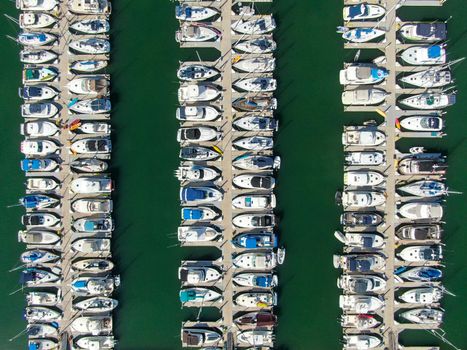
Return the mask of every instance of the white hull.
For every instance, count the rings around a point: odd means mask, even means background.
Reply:
[[[345,6],[343,9],[343,21],[359,21],[363,20],[376,19],[384,16],[386,12],[385,8],[381,6],[364,3],[350,6]]]
[[[401,206],[399,210],[400,215],[408,219],[415,220],[422,220],[427,219],[435,221],[441,220],[443,216],[443,210],[442,206],[438,203],[413,202],[415,203],[408,203]]]
[[[417,46],[411,47],[402,52],[401,57],[404,62],[410,65],[418,65],[416,66],[425,65],[440,65],[446,63],[446,51],[444,47],[439,45],[435,45],[433,46]]]
[[[339,298],[339,307],[345,312],[362,314],[363,313],[373,313],[379,310],[384,306],[384,302],[379,298],[374,296],[358,295],[341,295]]]
[[[238,255],[233,259],[233,263],[235,267],[240,268],[251,270],[270,270],[276,267],[277,263],[276,255],[273,253],[263,253],[260,252],[256,253],[243,253]]]
[[[371,191],[344,191],[342,194],[342,205],[346,208],[363,208],[379,206],[384,205],[386,199],[383,193]]]
[[[79,239],[73,242],[71,247],[73,251],[78,252],[89,254],[90,253],[109,253],[111,244],[110,239],[96,238],[85,238],[83,239]]]
[[[51,11],[58,5],[58,1],[56,0],[45,0],[34,2],[36,1],[20,0],[16,0],[16,8],[23,11],[47,11],[45,12]]]
[[[101,54],[106,54],[110,52],[110,42],[104,39],[93,38],[89,39],[85,39],[73,41],[69,44],[69,47],[79,53],[96,55]]]
[[[355,335],[344,335],[344,350],[359,350],[374,349],[380,346],[382,342],[380,338],[376,336],[369,335],[363,334],[359,334]]]
[[[214,107],[208,106],[186,106],[182,107],[177,107],[176,118],[181,121],[200,121],[198,122],[212,121],[218,118],[220,114]]]
[[[356,28],[347,31],[343,33],[342,38],[351,42],[358,43],[363,43],[371,41],[381,37],[387,33],[383,30],[372,28]]]
[[[25,136],[30,137],[48,137],[54,135],[58,133],[59,129],[55,124],[47,121],[38,121],[36,122],[31,122],[25,123],[20,125],[20,133]]]
[[[414,131],[441,131],[444,126],[443,119],[439,117],[433,116],[415,116],[411,117],[407,117],[403,119],[400,123],[401,127],[407,130]]]
[[[241,34],[254,35],[259,35],[269,33],[275,30],[276,26],[274,19],[270,16],[262,16],[261,18],[250,20],[239,20],[232,23],[231,27],[233,31]]]
[[[245,174],[234,177],[233,182],[234,185],[240,188],[249,189],[265,189],[272,190],[275,186],[275,180],[272,176],[264,175]]]
[[[234,141],[233,144],[235,147],[246,150],[259,151],[272,149],[274,144],[272,137],[256,136],[250,136],[252,137],[241,138]]]
[[[111,3],[107,0],[69,0],[68,6],[70,11],[77,14],[88,15],[109,15],[111,12]]]
[[[93,115],[96,114],[101,114],[110,112],[111,108],[111,103],[109,99],[88,99],[82,100],[77,102],[69,107],[69,109],[75,112],[85,114],[89,114]]]
[[[276,199],[274,194],[269,195],[246,195],[238,196],[232,200],[232,204],[233,208],[244,209],[270,209],[275,208],[276,204]]]
[[[344,185],[348,186],[361,187],[366,187],[377,186],[381,184],[385,181],[385,176],[375,171],[349,171],[344,173]]]
[[[374,151],[365,151],[361,152],[350,152],[345,155],[345,160],[348,165],[366,165],[370,166],[373,165],[375,166],[384,164],[385,160],[385,154],[382,152]]]
[[[433,69],[411,74],[400,79],[403,82],[417,87],[428,88],[444,87],[445,86],[451,84],[452,80],[451,72],[448,70],[440,70]]]
[[[197,6],[181,5],[176,7],[176,19],[181,21],[196,22],[201,21],[205,21],[219,14],[218,10],[212,8],[201,6]]]
[[[54,60],[58,57],[56,53],[50,51],[42,50],[35,50],[25,49],[20,52],[20,61],[24,63],[38,64],[43,63],[49,62]]]
[[[34,192],[49,191],[53,190],[59,186],[58,182],[57,181],[53,179],[45,178],[29,177],[26,181],[26,188],[29,190]]]
[[[70,69],[79,72],[83,72],[87,73],[94,72],[98,71],[104,68],[108,65],[107,61],[92,60],[90,61],[77,61],[73,62],[70,66]]]
[[[342,103],[345,105],[366,106],[367,105],[376,105],[382,103],[385,99],[387,95],[387,92],[383,90],[370,88],[371,89],[365,89],[360,89],[343,91],[342,96]]]
[[[176,34],[176,42],[204,42],[208,41],[217,40],[220,34],[216,29],[206,26],[186,24],[184,24]]]
[[[19,15],[19,22],[20,28],[25,29],[38,29],[48,27],[52,25],[57,22],[57,19],[52,16],[45,13],[37,13],[27,12]]]
[[[76,31],[87,34],[101,34],[106,33],[110,30],[110,26],[109,21],[96,18],[93,19],[78,21],[70,25],[70,28]]]
[[[273,78],[247,78],[234,82],[233,86],[239,89],[250,92],[271,92],[276,90],[277,86],[277,81]]]
[[[31,245],[50,245],[55,244],[60,241],[60,236],[53,232],[45,231],[18,231],[18,241],[24,243]]]
[[[259,57],[255,58],[247,59],[243,59],[233,64],[233,68],[240,71],[245,72],[253,72],[258,73],[273,72],[275,68],[275,59],[266,57]]]
[[[178,99],[180,103],[195,102],[202,102],[211,101],[219,97],[221,93],[218,89],[213,86],[201,84],[189,84],[191,85],[186,85],[179,88],[178,93]]]
[[[277,46],[275,42],[271,39],[263,38],[259,38],[257,39],[253,39],[240,42],[234,45],[234,49],[242,52],[260,54],[274,52]]]
[[[237,296],[236,297],[234,302],[239,306],[247,308],[262,308],[271,307],[275,306],[277,302],[275,293],[271,293],[267,292],[263,293],[259,292],[253,293],[243,293]]]
[[[76,141],[71,145],[70,149],[72,153],[81,154],[90,154],[94,155],[99,154],[106,154],[110,153],[112,148],[110,139],[106,138],[91,138],[89,139],[83,139]]]
[[[21,106],[21,115],[25,118],[36,118],[45,119],[55,117],[58,112],[58,107],[53,104],[49,103],[35,103],[31,104],[27,103]]]
[[[445,108],[450,106],[455,103],[455,94],[431,93],[425,93],[406,98],[400,101],[401,104],[410,108],[416,109],[427,110],[433,110]]]

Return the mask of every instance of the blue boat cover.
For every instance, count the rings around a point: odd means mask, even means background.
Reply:
[[[29,342],[29,346],[28,350],[39,350],[40,346],[40,344],[39,343],[35,343],[31,342],[30,344]]]
[[[41,164],[40,160],[36,159],[23,159],[21,162],[21,168],[23,171],[36,170],[41,169]]]
[[[196,297],[196,292],[192,290],[181,290],[179,294],[180,300],[183,303],[191,301],[195,299]]]
[[[199,189],[191,188],[186,188],[182,189],[181,199],[187,201],[195,201],[205,199],[207,196],[205,191]]]
[[[187,208],[183,208],[182,211],[182,218],[185,220],[197,220],[201,219],[203,215],[203,211],[201,209]]]
[[[73,281],[73,286],[77,288],[85,288],[87,284],[87,282],[83,280],[78,280],[74,282]]]
[[[362,36],[362,34],[369,34],[373,32],[373,29],[369,28],[357,28],[355,34],[356,32],[356,38],[360,39]]]
[[[437,58],[441,56],[441,46],[437,45],[434,45],[428,48],[428,57],[431,58]]]
[[[95,226],[93,221],[85,221],[84,225],[84,229],[87,231],[94,231]]]
[[[257,243],[260,237],[250,236],[246,238],[245,243],[245,247],[248,248],[254,248],[258,247],[258,245]]]
[[[43,257],[45,254],[44,252],[36,251],[30,251],[29,254],[25,254],[23,257],[23,259],[28,260],[32,262],[33,262]]]
[[[21,272],[19,283],[24,284],[31,281],[34,281],[43,274],[34,269],[27,269]]]
[[[21,199],[21,203],[25,208],[29,209],[33,209],[38,207],[41,203],[49,201],[47,200],[49,199],[45,196],[35,195],[27,195],[29,196],[25,196]]]
[[[366,5],[364,4],[357,4],[359,5],[350,6],[349,9],[349,17],[352,18],[357,17],[355,16],[363,15],[368,13],[368,9]]]
[[[271,285],[272,277],[270,276],[261,276],[256,278],[256,285],[259,287],[270,287]]]
[[[440,270],[433,268],[423,268],[419,271],[418,275],[422,278],[429,279],[435,279],[440,278],[442,274],[441,270]]]

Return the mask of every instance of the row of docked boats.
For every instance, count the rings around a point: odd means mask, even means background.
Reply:
[[[212,261],[200,260],[183,261],[177,273],[182,287],[178,294],[183,307],[216,307],[222,309],[227,302],[233,310],[233,323],[220,322],[211,324],[185,323],[181,331],[182,344],[186,347],[200,347],[216,349],[223,346],[225,339],[221,325],[233,329],[235,346],[244,347],[257,346],[267,350],[273,347],[276,321],[273,308],[277,303],[277,295],[273,288],[279,283],[275,268],[284,261],[285,250],[279,249],[275,214],[276,198],[273,192],[276,184],[275,172],[280,166],[280,158],[273,155],[273,134],[278,128],[278,122],[273,115],[276,104],[273,94],[278,84],[274,78],[275,59],[271,53],[276,49],[271,33],[276,27],[271,15],[256,15],[252,7],[234,5],[231,27],[232,36],[241,36],[242,40],[233,40],[234,51],[222,59],[230,61],[227,70],[222,62],[182,62],[177,72],[180,84],[176,117],[180,124],[177,134],[181,163],[174,175],[180,180],[181,223],[177,235],[182,246],[214,246],[222,251],[223,258]],[[180,29],[175,36],[182,47],[189,47],[189,43],[205,41],[216,47],[224,38],[220,25],[221,7],[217,5],[189,5],[182,2],[176,8],[176,17],[180,22]],[[232,103],[226,103],[226,89],[232,89]],[[225,290],[232,288],[232,300],[225,300]],[[232,81],[231,86],[223,86],[225,80]],[[226,158],[225,152],[233,155]]]
[[[114,223],[111,215],[113,204],[110,196],[114,187],[108,168],[111,151],[110,98],[110,76],[103,71],[109,60],[110,45],[108,36],[110,4],[107,0],[72,0],[61,2],[54,0],[33,1],[17,0],[16,5],[21,11],[18,22],[22,31],[16,39],[22,46],[19,58],[24,65],[22,78],[23,86],[18,90],[23,103],[20,110],[23,120],[19,132],[25,137],[19,148],[24,157],[20,165],[26,176],[26,193],[18,202],[26,211],[21,220],[24,229],[18,232],[18,240],[27,247],[20,257],[21,269],[20,283],[26,292],[25,318],[28,323],[26,331],[29,349],[39,350],[78,349],[114,349],[112,312],[119,302],[111,296],[120,282],[118,275],[112,275],[114,264],[111,260],[111,240]],[[64,20],[71,13],[73,21]]]

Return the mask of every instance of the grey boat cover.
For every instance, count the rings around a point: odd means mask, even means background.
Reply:
[[[420,36],[427,37],[431,37],[435,38],[439,40],[445,40],[447,36],[447,28],[446,23],[419,23],[421,24],[417,24],[416,30],[416,34]]]
[[[356,72],[358,74],[356,74],[359,79],[366,79],[370,77],[371,75],[372,69],[369,67],[359,67]]]

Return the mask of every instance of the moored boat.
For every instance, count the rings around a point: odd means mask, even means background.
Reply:
[[[176,118],[181,121],[194,121],[199,122],[212,121],[218,118],[220,115],[219,111],[215,108],[207,105],[203,106],[197,105],[199,106],[182,106],[177,108],[176,114]]]
[[[240,306],[247,308],[269,308],[275,306],[277,303],[277,297],[276,293],[272,292],[248,292],[242,293],[234,297],[234,303]]]
[[[186,23],[181,25],[180,30],[176,32],[176,41],[180,43],[187,42],[199,42],[214,41],[219,39],[222,34],[219,30],[214,27],[208,25],[196,24],[190,24]]]
[[[192,186],[187,187],[180,187],[180,201],[185,204],[209,203],[221,201],[223,197],[223,195],[221,191],[215,188],[204,186],[194,187]]]
[[[86,34],[100,34],[107,33],[110,29],[110,24],[108,20],[96,18],[91,18],[93,19],[88,19],[75,22],[70,25],[70,29]]]
[[[85,259],[72,262],[71,269],[75,271],[86,273],[102,273],[111,271],[114,267],[113,262],[107,259],[95,258]]]
[[[447,26],[445,22],[432,22],[430,23],[409,23],[405,24],[400,28],[399,32],[404,39],[413,41],[432,42],[439,42],[445,40],[447,37]]]
[[[453,79],[450,70],[441,70],[436,68],[410,74],[401,78],[400,81],[404,83],[409,84],[413,86],[425,88],[432,88],[443,87],[452,83]]]
[[[274,19],[271,15],[266,15],[256,19],[241,19],[233,22],[231,26],[232,30],[237,33],[249,35],[260,35],[264,34],[269,33],[275,30],[276,26]]]
[[[19,43],[25,46],[38,47],[48,45],[56,41],[56,39],[57,39],[55,35],[43,32],[23,32],[18,35],[18,40],[17,38],[18,43]]]
[[[234,159],[232,165],[237,168],[244,170],[272,170],[280,168],[280,157],[276,156],[276,157],[258,155],[250,154],[245,154]]]
[[[70,167],[75,171],[78,171],[88,173],[92,173],[96,172],[96,173],[105,171],[108,167],[108,163],[103,160],[102,160],[95,158],[82,158],[73,161],[70,163]]]
[[[345,66],[345,69],[341,70],[339,76],[340,84],[345,85],[377,84],[383,81],[387,77],[389,73],[387,69],[381,68],[374,64],[358,63],[350,64]]]
[[[404,50],[400,56],[403,61],[408,64],[420,66],[421,65],[438,65],[446,63],[447,56],[445,47],[442,43],[441,45],[421,46],[414,46]]]
[[[444,311],[436,309],[430,308],[419,308],[417,309],[412,309],[404,312],[400,314],[401,317],[413,323],[420,324],[431,324],[438,325],[443,322]]]
[[[406,185],[398,187],[397,190],[404,192],[411,195],[423,197],[432,197],[445,195],[448,193],[445,185],[443,182],[434,180],[419,180],[421,181],[416,181]]]
[[[100,217],[91,217],[81,218],[74,221],[72,226],[76,231],[84,233],[104,233],[111,232],[114,228],[113,221],[110,216],[104,216]]]
[[[108,62],[104,60],[80,60],[72,62],[69,69],[79,72],[89,73],[98,71],[104,68],[108,65]]]
[[[272,288],[278,285],[278,280],[277,276],[271,273],[258,272],[254,273],[252,271],[248,273],[243,273],[237,274],[233,276],[233,281],[236,285],[245,287],[260,288]]]
[[[342,135],[342,144],[345,146],[378,146],[382,144],[386,141],[386,136],[383,132],[376,130],[346,130]]]
[[[80,54],[91,54],[93,55],[106,54],[110,52],[110,43],[108,40],[99,38],[91,38],[87,39],[82,39],[73,41],[69,43],[69,48],[75,51]]]
[[[94,154],[92,155],[101,154],[107,154],[111,152],[112,146],[110,138],[87,138],[76,141],[72,143],[70,148],[71,152],[78,154]]]
[[[274,40],[270,39],[266,37],[261,37],[259,38],[251,39],[238,42],[234,45],[234,49],[242,52],[256,54],[261,54],[273,52],[277,46]]]
[[[384,305],[384,301],[380,298],[375,296],[361,295],[341,295],[339,298],[339,307],[344,311],[350,313],[359,313],[357,314],[366,313],[373,313],[381,309]]]
[[[401,205],[398,210],[400,215],[405,218],[413,220],[423,220],[440,221],[443,216],[443,208],[440,203],[434,202],[411,202]]]
[[[385,160],[385,153],[380,151],[356,151],[352,152],[345,152],[345,161],[347,165],[365,165],[369,166],[373,165],[376,166],[384,164]]]
[[[21,105],[21,113],[22,117],[27,118],[51,118],[55,116],[59,111],[57,106],[51,103],[26,103]]]
[[[341,216],[340,221],[342,225],[354,227],[357,226],[377,226],[383,222],[383,218],[380,214],[376,213],[356,212],[344,212]]]
[[[384,175],[378,172],[374,171],[348,171],[344,173],[344,185],[349,186],[362,187],[369,186],[377,186],[383,183],[385,179]]]
[[[381,277],[374,275],[341,275],[338,279],[337,286],[342,289],[349,293],[356,294],[376,293],[379,294],[385,291],[386,285],[386,281]]]
[[[403,301],[407,303],[418,304],[422,304],[427,305],[439,302],[443,296],[443,289],[436,287],[424,287],[420,288],[414,288],[407,290],[398,297]]]
[[[20,61],[24,63],[34,64],[38,64],[45,63],[55,60],[58,56],[55,52],[51,51],[43,50],[39,50],[26,48],[20,51]]]
[[[31,121],[26,123],[22,123],[20,126],[20,131],[21,135],[28,137],[47,137],[52,136],[58,133],[59,129],[57,125],[51,122],[45,121]]]
[[[204,6],[193,6],[182,4],[176,6],[175,15],[176,19],[183,21],[188,21],[192,22],[205,21],[219,14],[219,11],[216,9]]]
[[[396,255],[401,258],[405,261],[412,262],[437,262],[441,261],[443,257],[442,252],[442,247],[439,245],[419,245],[415,246],[408,246],[403,249]]]
[[[71,249],[75,252],[79,252],[87,254],[91,254],[96,253],[101,254],[106,253],[110,253],[111,244],[111,240],[106,238],[83,238],[75,240],[72,244]]]
[[[52,231],[36,230],[32,231],[18,231],[18,241],[25,243],[29,245],[51,245],[55,244],[59,242],[61,238],[58,234]]]
[[[431,110],[442,109],[450,106],[456,103],[456,93],[431,93],[427,92],[429,93],[424,93],[407,97],[400,100],[399,103],[407,107],[415,109],[427,110]]]
[[[246,253],[241,253],[234,257],[233,261],[234,267],[252,270],[270,270],[276,267],[277,263],[277,258],[275,253],[269,252],[248,252]]]
[[[387,95],[387,92],[381,89],[371,88],[360,88],[353,90],[347,90],[342,93],[342,103],[345,105],[352,105],[359,106],[372,105],[376,105],[382,103],[385,99]]]
[[[73,304],[73,308],[79,310],[87,312],[98,313],[106,313],[111,311],[115,309],[118,305],[118,301],[114,299],[107,297],[91,297],[75,303]]]
[[[22,11],[42,11],[46,12],[51,11],[57,6],[58,6],[58,0],[24,0],[16,0],[16,8]]]
[[[75,14],[86,15],[109,15],[111,12],[111,5],[109,0],[70,0],[68,4],[69,10]]]
[[[347,29],[342,33],[342,38],[351,42],[358,43],[363,43],[371,41],[380,38],[386,34],[386,31],[376,28],[355,28],[351,29]]]
[[[216,168],[198,165],[184,165],[180,166],[175,172],[175,176],[181,181],[187,181],[191,182],[202,181],[212,181],[220,177],[221,173]]]
[[[216,220],[220,215],[210,207],[185,207],[181,209],[181,216],[182,220],[189,221],[205,221]]]
[[[57,22],[57,18],[53,17],[53,16],[46,13],[24,12],[19,15],[19,20],[18,20],[20,28],[25,29],[36,29],[45,28],[51,26]]]
[[[350,335],[344,335],[343,337],[344,343],[344,347],[342,347],[346,350],[355,350],[374,349],[378,347],[382,344],[382,340],[378,336],[365,334],[352,334]]]
[[[102,98],[97,98],[93,99],[88,99],[77,101],[72,104],[70,103],[68,108],[72,111],[79,113],[86,114],[99,114],[106,113],[110,112],[111,108],[111,103],[110,99]]]
[[[432,267],[416,267],[409,269],[403,269],[402,271],[394,273],[399,277],[405,280],[413,282],[429,282],[439,280],[442,276],[442,270]]]
[[[242,214],[235,216],[232,220],[233,225],[239,228],[271,228],[275,226],[275,216],[272,214],[250,213]]]
[[[274,144],[272,137],[260,136],[251,136],[237,139],[233,142],[233,146],[240,149],[256,151],[260,151],[265,150],[272,149]]]
[[[210,79],[220,74],[218,70],[212,67],[200,64],[189,64],[191,65],[186,65],[179,68],[177,72],[177,76],[179,80],[190,81],[201,81],[205,80]]]
[[[429,240],[438,240],[441,238],[442,230],[440,225],[434,224],[428,225],[404,225],[400,227],[396,230],[396,235],[399,239],[410,240],[422,240],[420,241]]]
[[[402,119],[400,122],[401,128],[412,131],[430,131],[434,132],[441,131],[444,126],[443,119],[437,116],[412,116]]]
[[[181,147],[179,157],[185,160],[194,161],[203,161],[214,160],[220,157],[221,154],[214,150],[209,148],[197,146],[185,146],[187,147]]]
[[[377,5],[369,4],[364,2],[359,4],[348,6],[343,7],[343,21],[356,21],[361,20],[376,19],[382,17],[386,12],[385,8],[381,6]]]
[[[273,72],[276,66],[275,62],[275,58],[265,57],[257,57],[251,58],[241,59],[231,65],[236,70],[249,73],[258,73]]]
[[[181,242],[205,242],[212,241],[218,239],[221,234],[216,228],[208,226],[180,226],[178,229],[178,240]]]
[[[180,290],[179,295],[180,301],[182,304],[189,303],[197,303],[202,304],[207,302],[211,302],[220,301],[222,294],[214,290],[207,288],[198,288],[192,287],[194,288],[188,288]]]
[[[187,103],[212,101],[220,96],[221,92],[215,85],[204,83],[200,83],[198,84],[191,84],[183,85],[179,88],[178,93],[178,99],[180,103]]]
[[[72,202],[71,208],[74,212],[86,214],[107,214],[112,212],[113,208],[113,203],[111,199],[99,198],[89,198],[85,199],[79,199]]]

